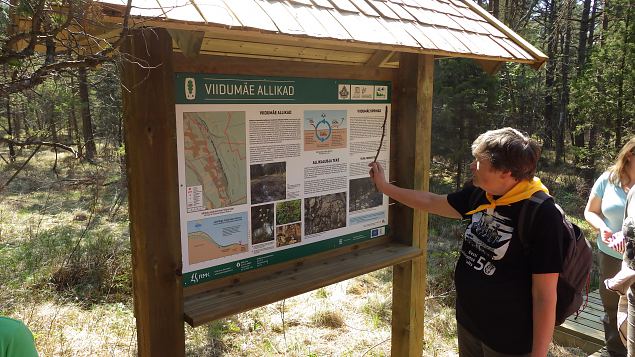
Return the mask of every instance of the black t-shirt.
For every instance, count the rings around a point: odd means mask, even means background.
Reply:
[[[529,254],[526,254],[517,234],[517,224],[520,211],[525,201],[520,201],[507,206],[497,206],[490,216],[485,210],[469,215],[465,213],[487,202],[484,194],[472,196],[473,191],[480,188],[470,187],[448,195],[447,200],[454,209],[470,220],[465,233],[460,255],[455,272],[455,283],[457,294],[456,311],[457,321],[471,333],[480,339],[489,347],[498,352],[512,354],[522,354],[532,352],[532,308],[531,275],[542,273],[558,273],[562,271],[563,251],[562,247],[563,227],[561,215],[551,199],[543,203],[536,214],[532,227],[525,227],[523,237],[530,245]],[[468,207],[471,200],[478,196],[482,198],[472,207]]]

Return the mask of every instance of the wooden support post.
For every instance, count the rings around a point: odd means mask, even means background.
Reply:
[[[399,186],[419,190],[428,190],[431,153],[431,126],[434,59],[432,55],[403,54],[401,56],[396,86],[397,105],[395,126],[399,140],[393,155],[396,159],[391,169]],[[393,277],[392,356],[421,356],[423,348],[424,303],[426,287],[427,257],[425,253],[427,249],[428,221],[427,213],[396,204],[393,223],[396,237],[406,243],[424,250],[424,256],[394,266]]]
[[[143,28],[132,30],[123,47],[127,55],[123,65],[124,118],[130,219],[130,230],[133,261],[133,285],[139,356],[184,356],[185,346],[181,273],[182,264],[181,258],[175,115],[174,78],[172,59],[172,40],[165,29],[154,29]]]

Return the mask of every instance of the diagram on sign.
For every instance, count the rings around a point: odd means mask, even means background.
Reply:
[[[247,213],[243,212],[238,214],[228,215],[221,217],[213,217],[200,220],[189,221],[187,224],[189,263],[194,264],[245,252],[248,250],[248,243],[245,238],[247,235]]]
[[[187,202],[187,208],[188,212],[233,206],[247,203],[246,141],[245,112],[187,112],[183,114],[184,148],[186,184],[188,189]]]
[[[304,151],[311,151],[329,149],[341,149],[347,147],[347,125],[346,121],[347,113],[345,110],[334,110],[314,111],[304,111]]]

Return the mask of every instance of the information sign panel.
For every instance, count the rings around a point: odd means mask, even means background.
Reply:
[[[176,116],[181,230],[184,282],[187,286],[344,246],[384,235],[387,229],[388,199],[376,190],[368,175],[368,165],[375,157],[383,133],[383,145],[377,160],[389,171],[390,123],[391,82],[378,81],[238,76],[178,73],[175,80],[176,96]]]

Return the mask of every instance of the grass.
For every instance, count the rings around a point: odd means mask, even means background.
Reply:
[[[137,355],[135,322],[132,309],[131,262],[126,202],[121,200],[125,188],[120,182],[119,163],[102,161],[96,165],[84,164],[61,154],[56,172],[51,171],[56,156],[50,151],[40,152],[2,194],[0,201],[0,255],[5,268],[0,270],[0,314],[23,320],[34,333],[41,356],[133,356]],[[389,356],[391,347],[392,269],[386,268],[195,328],[184,325],[186,337],[186,355],[192,356]],[[431,216],[430,225],[424,347],[424,356],[456,356],[453,273],[464,223]],[[581,197],[586,197],[585,184],[564,174],[544,173],[544,181],[557,189],[558,201],[587,232],[589,239],[594,236],[580,216]],[[440,163],[435,163],[432,185],[434,191],[450,192],[453,185]],[[553,346],[552,355],[558,357],[581,355],[579,351]],[[0,183],[4,183],[19,165],[6,165],[0,172]]]

